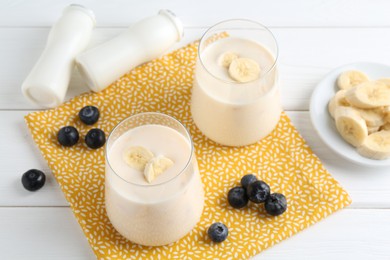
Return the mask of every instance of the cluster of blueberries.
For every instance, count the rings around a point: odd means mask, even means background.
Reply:
[[[57,137],[59,143],[65,147],[69,147],[75,145],[79,140],[79,132],[75,127],[71,126],[65,126],[59,130]],[[89,130],[85,138],[85,142],[88,147],[92,149],[97,149],[101,147],[105,144],[106,139],[105,134],[101,129],[96,128]],[[87,125],[91,125],[95,124],[98,120],[100,115],[99,111],[96,107],[92,106],[84,106],[79,112],[79,117],[82,122]]]
[[[269,185],[263,181],[257,179],[256,175],[248,174],[243,176],[241,180],[241,186],[238,186],[231,189],[228,194],[228,201],[230,205],[234,208],[242,208],[246,206],[249,201],[256,203],[264,203],[264,206],[267,213],[273,216],[277,216],[282,214],[286,211],[287,207],[287,202],[286,198],[283,194],[277,193],[272,193]]]
[[[229,190],[228,195],[228,201],[230,205],[234,208],[238,209],[247,206],[249,201],[259,204],[260,203],[264,203],[264,206],[267,213],[273,216],[277,216],[282,214],[286,211],[287,207],[287,202],[286,198],[283,194],[277,193],[272,193],[269,185],[263,181],[257,179],[256,175],[248,174],[243,176],[240,182],[242,186],[237,186]],[[210,226],[207,232],[210,239],[214,242],[221,242],[227,239],[228,233],[228,228],[224,224],[220,222],[216,222]]]
[[[45,175],[42,171],[35,169],[31,169],[24,173],[21,180],[24,188],[30,191],[34,191],[38,190],[44,186],[46,179]],[[79,140],[79,132],[75,127],[71,126],[65,126],[58,131],[57,138],[58,142],[63,146],[68,147],[75,145]],[[101,147],[105,144],[106,140],[105,133],[101,129],[95,128],[90,130],[85,137],[85,142],[88,147],[92,149],[97,149]],[[99,111],[96,107],[92,106],[84,106],[79,112],[79,117],[82,122],[87,125],[91,125],[95,124],[98,120],[100,115]]]

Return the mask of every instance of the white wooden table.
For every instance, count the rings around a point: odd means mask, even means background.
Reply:
[[[172,9],[185,22],[185,38],[179,46],[199,38],[206,28],[219,21],[231,18],[247,18],[256,20],[271,28],[280,44],[280,57],[279,64],[282,80],[282,95],[284,107],[297,128],[328,169],[352,195],[353,203],[350,207],[335,214],[318,224],[260,254],[257,259],[390,259],[390,168],[376,169],[356,166],[338,157],[320,141],[309,120],[308,106],[311,93],[317,82],[334,67],[356,61],[369,61],[390,64],[390,2],[385,0],[323,0],[276,0],[272,1],[252,0],[199,0],[195,1],[167,0],[138,1],[133,0],[97,1],[1,0],[0,5],[0,172],[0,259],[93,259],[94,256],[57,184],[40,154],[33,144],[23,120],[24,115],[39,108],[27,102],[21,94],[20,85],[38,57],[44,46],[49,29],[64,7],[74,1],[94,9],[98,23],[91,46],[101,42],[119,33],[132,23],[146,16],[156,14],[160,8]],[[25,191],[20,182],[21,174],[31,168],[43,169],[47,174],[47,183],[40,191],[33,193]],[[87,90],[77,73],[72,80],[68,98]]]

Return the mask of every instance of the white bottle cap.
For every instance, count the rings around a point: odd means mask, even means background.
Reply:
[[[75,10],[79,10],[83,12],[89,16],[90,17],[92,21],[94,26],[96,25],[96,20],[94,12],[86,7],[78,4],[72,4],[70,5],[64,9],[63,13],[67,11],[69,9]]]
[[[178,34],[178,42],[183,38],[184,34],[184,28],[182,23],[180,19],[171,11],[167,9],[162,9],[164,10],[160,10],[159,13],[160,14],[167,16],[174,24],[177,30]]]

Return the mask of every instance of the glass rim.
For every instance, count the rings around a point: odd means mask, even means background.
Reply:
[[[263,78],[269,74],[269,73],[275,69],[279,56],[279,47],[276,39],[274,35],[269,28],[262,24],[256,21],[248,19],[244,19],[238,18],[240,19],[230,19],[221,21],[213,25],[206,30],[202,36],[199,42],[198,49],[198,57],[200,62],[202,66],[205,70],[209,74],[216,79],[225,83],[231,84],[232,83],[242,85],[248,84],[254,82]],[[205,38],[206,36],[211,30],[220,25],[229,22],[246,22],[251,23],[264,29],[268,32],[273,40],[274,44],[275,42],[276,50],[275,59],[271,67],[258,79],[256,79],[246,82],[230,81],[222,79],[218,77],[208,70],[203,61],[201,57],[200,48],[201,44],[206,40]]]
[[[189,130],[177,119],[172,116],[163,113],[157,112],[142,112],[127,117],[119,122],[112,130],[108,136],[106,144],[104,150],[105,151],[106,167],[108,166],[113,173],[123,181],[129,184],[140,187],[154,187],[161,186],[170,182],[177,178],[177,177],[182,175],[182,173],[186,171],[192,162],[194,154],[194,145]],[[114,170],[110,163],[108,156],[108,144],[110,140],[112,135],[118,127],[119,127],[126,121],[130,119],[142,115],[157,115],[165,117],[178,123],[184,130],[189,140],[190,144],[190,155],[183,169],[181,170],[175,175],[171,178],[163,182],[155,184],[141,184],[132,182],[125,179],[119,174]],[[173,130],[177,131],[176,129]]]

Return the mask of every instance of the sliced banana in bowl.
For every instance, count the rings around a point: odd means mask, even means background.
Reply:
[[[329,102],[328,106],[328,110],[332,118],[335,118],[335,112],[338,107],[343,106],[350,106],[350,105],[346,99],[345,96],[347,90],[341,90],[336,93],[336,94]]]
[[[375,136],[380,136],[386,140],[390,138],[388,134],[381,134],[385,131],[390,131],[390,66],[375,63],[361,62],[343,66],[332,71],[321,81],[318,84],[313,92],[310,103],[310,115],[313,126],[324,143],[336,153],[348,160],[357,164],[367,166],[390,166],[390,153],[387,153],[387,144],[378,148],[378,141],[373,141]],[[374,139],[379,141],[379,137]],[[381,141],[382,144],[386,142]]]
[[[342,137],[349,143],[355,147],[357,147],[363,144],[365,140],[368,135],[368,131],[366,123],[364,119],[360,115],[358,111],[351,107],[337,107],[335,114],[335,120],[337,129]]]
[[[341,73],[337,80],[337,84],[340,89],[349,89],[361,83],[369,81],[369,79],[367,75],[361,71],[355,70],[349,70]]]
[[[373,128],[377,127],[378,128],[384,124],[385,124],[385,119],[382,112],[377,109],[365,109],[353,108],[358,111],[361,117],[365,120],[367,127],[371,127]]]
[[[369,135],[373,133],[378,132],[381,128],[381,126],[367,126],[368,133]]]
[[[373,159],[378,160],[384,160],[390,158],[390,131],[387,131],[383,130],[369,135],[361,146],[359,146],[357,150],[362,156]]]
[[[346,100],[353,106],[360,108],[378,108],[382,106],[390,106],[390,89],[385,83],[378,81],[369,81],[360,84],[354,87],[349,89],[345,94]]]
[[[386,123],[380,127],[379,130],[390,130],[390,123]]]

